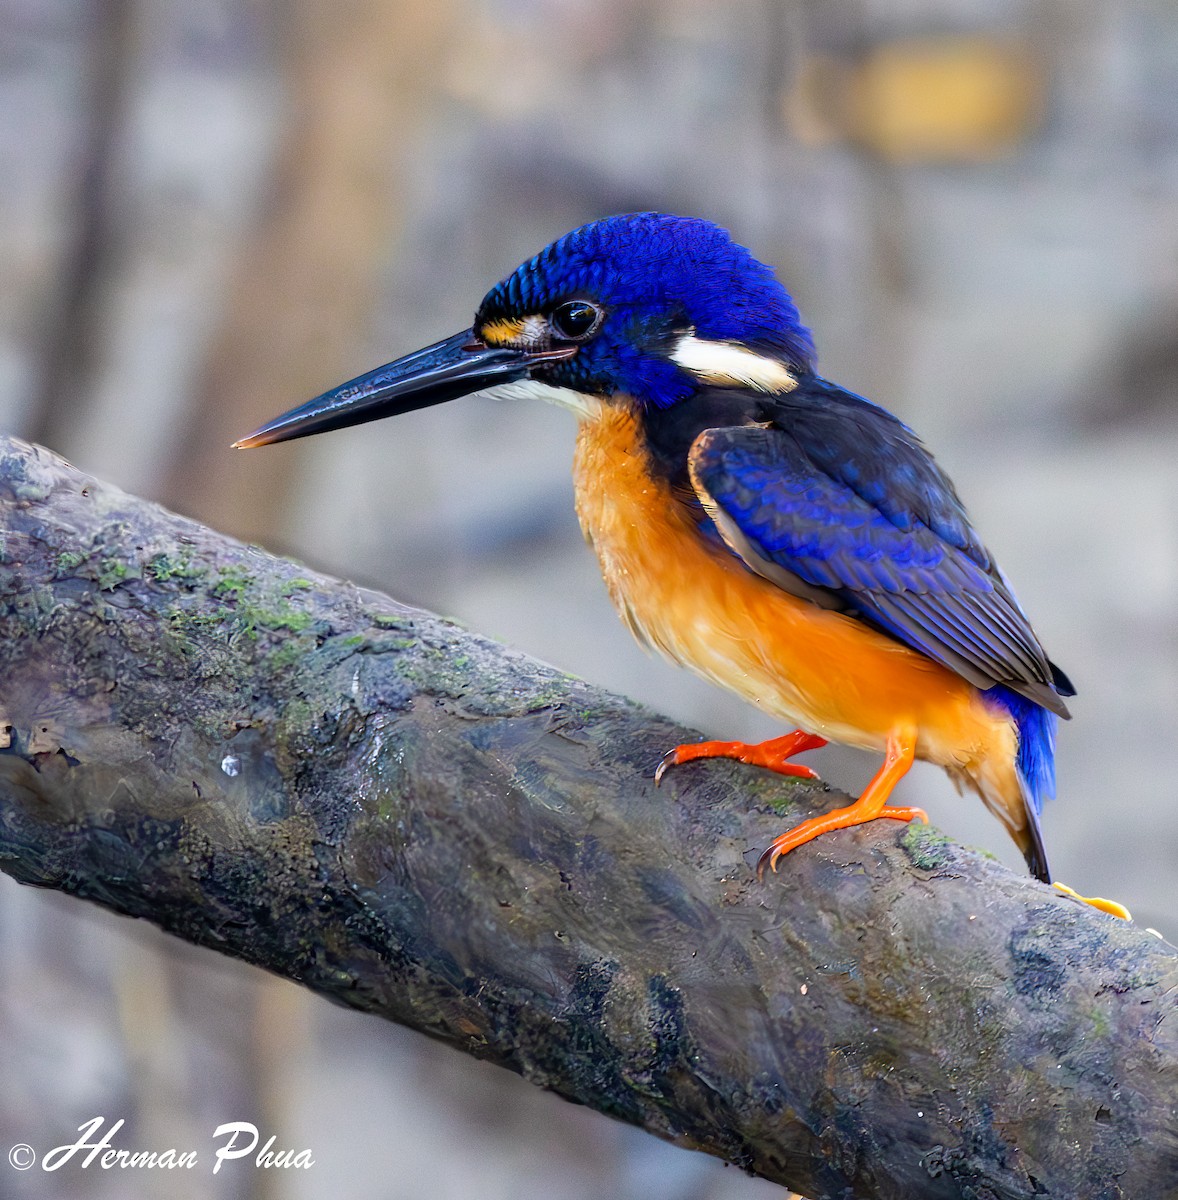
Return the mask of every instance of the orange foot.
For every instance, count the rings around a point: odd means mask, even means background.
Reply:
[[[827,832],[866,823],[879,818],[887,818],[908,821],[918,818],[927,823],[927,814],[919,808],[889,806],[886,802],[899,779],[908,771],[914,761],[916,737],[914,728],[902,728],[893,731],[888,737],[885,762],[855,803],[803,822],[776,839],[760,857],[757,867],[758,879],[762,878],[766,865],[775,872],[777,861],[781,856]]]
[[[817,780],[817,774],[808,767],[786,761],[793,756],[807,750],[819,748],[827,744],[825,738],[797,730],[786,735],[756,744],[714,741],[676,746],[664,756],[654,775],[656,785],[660,784],[665,773],[670,767],[695,760],[709,758],[730,758],[749,764],[764,767],[784,775]]]
[[[1089,897],[1083,896],[1067,885],[1056,881],[1053,886],[1061,892],[1110,915],[1126,920],[1132,921],[1131,914],[1127,908],[1119,903],[1102,897]]]

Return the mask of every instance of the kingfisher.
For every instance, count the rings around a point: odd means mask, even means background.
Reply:
[[[766,847],[757,874],[815,836],[882,818],[927,819],[920,809],[890,803],[893,789],[917,758],[941,765],[960,788],[972,789],[1007,828],[1036,878],[1051,882],[1039,821],[1043,800],[1054,793],[1054,736],[1075,688],[1045,651],[1006,578],[979,538],[950,479],[911,429],[884,408],[820,376],[812,336],[775,273],[718,226],[700,219],[647,211],[597,220],[556,240],[485,294],[470,328],[358,377],[272,420],[234,445],[248,448],[341,428],[480,392],[499,399],[540,398],[572,409],[579,421],[574,467],[576,510],[620,617],[639,641],[774,715],[794,731],[759,744],[711,741],[671,748],[655,774],[692,760],[725,756],[791,776],[817,778],[793,756],[832,740],[883,754],[882,765],[855,802],[797,825]]]

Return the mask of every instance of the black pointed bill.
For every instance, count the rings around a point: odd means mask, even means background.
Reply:
[[[576,354],[576,346],[535,350],[484,345],[468,330],[371,371],[284,413],[233,445],[237,448],[249,448],[290,440],[421,409],[491,387],[528,378],[532,369]]]

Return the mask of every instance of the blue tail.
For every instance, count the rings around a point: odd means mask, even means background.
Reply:
[[[1014,719],[1018,735],[1017,768],[1026,801],[1030,845],[1024,852],[1033,875],[1045,882],[1050,882],[1050,874],[1038,819],[1045,798],[1054,797],[1056,784],[1054,762],[1057,715],[1000,684],[983,692],[985,697],[1006,709]]]
[[[1057,716],[1041,706],[1001,685],[997,685],[983,693],[988,700],[995,701],[1010,712],[1016,724],[1019,739],[1017,765],[1035,814],[1041,813],[1044,799],[1054,797],[1056,785],[1054,763]]]

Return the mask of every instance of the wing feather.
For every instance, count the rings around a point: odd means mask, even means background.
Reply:
[[[838,394],[847,412],[806,411],[803,397],[785,397],[772,423],[703,430],[692,444],[688,471],[696,494],[730,547],[754,570],[791,591],[855,615],[951,669],[982,689],[1002,684],[1064,717],[1069,714],[1056,689],[1067,680],[1051,663],[998,568],[976,536],[949,481],[914,436],[896,418],[847,393]]]

